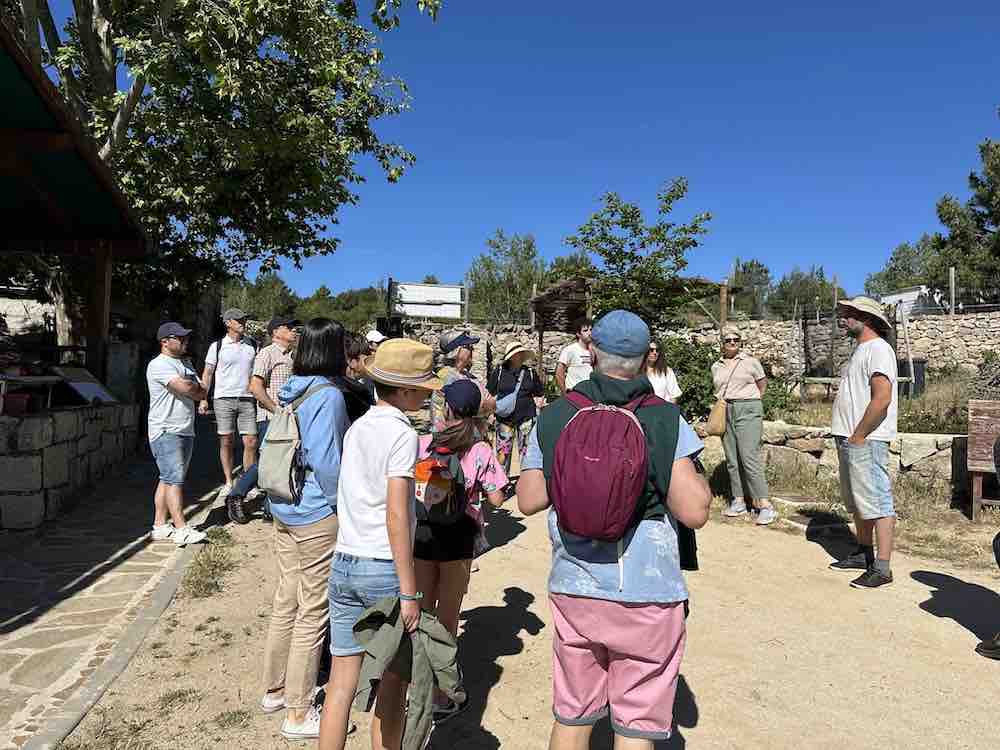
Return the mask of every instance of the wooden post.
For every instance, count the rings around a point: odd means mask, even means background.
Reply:
[[[468,325],[470,318],[470,301],[469,297],[470,293],[470,289],[468,281],[465,281],[463,285],[464,311],[464,322]]]
[[[956,304],[956,274],[955,267],[951,266],[949,269],[950,304],[950,317],[954,317]]]
[[[104,381],[106,377],[106,359],[109,336],[112,262],[112,250],[110,242],[98,241],[94,254],[95,268],[95,276],[88,307],[87,336],[88,344],[86,361],[88,370],[99,380]]]
[[[536,319],[534,304],[529,302],[530,308],[530,326],[533,331],[535,329]],[[532,292],[532,301],[537,295],[537,283],[533,283]]]
[[[837,318],[837,304],[839,299],[837,278],[835,274],[832,278],[833,286],[833,311],[831,321],[831,338],[830,343],[829,366],[830,377],[834,377],[836,373],[835,353],[838,333]]]
[[[544,329],[539,327],[538,334],[538,348],[537,361],[536,365],[538,374],[543,386],[547,385],[546,372],[544,365]]]
[[[726,325],[728,318],[728,294],[729,290],[728,283],[723,282],[720,287],[720,316],[719,320],[720,328]]]

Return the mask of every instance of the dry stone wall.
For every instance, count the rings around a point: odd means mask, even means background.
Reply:
[[[80,488],[89,486],[135,452],[140,406],[136,405],[103,405],[55,411],[44,414],[21,417],[0,416],[0,529],[30,529],[54,518]]]
[[[924,316],[909,320],[910,341],[914,356],[927,359],[929,367],[957,366],[970,370],[978,368],[984,351],[991,350],[1000,352],[1000,311],[975,314],[958,315],[953,318],[948,316]]]

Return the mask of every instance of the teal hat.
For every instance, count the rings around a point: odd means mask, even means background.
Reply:
[[[647,353],[650,343],[650,330],[643,320],[633,313],[623,310],[614,310],[601,317],[594,325],[592,331],[592,341],[597,348],[606,353],[629,358],[642,356]]]

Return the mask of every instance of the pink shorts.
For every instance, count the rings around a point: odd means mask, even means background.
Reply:
[[[633,604],[556,594],[550,594],[550,602],[555,632],[553,642],[553,711],[556,721],[565,725],[593,725],[610,712],[613,731],[622,736],[656,740],[669,738],[672,732],[674,699],[686,638],[683,603],[663,604]]]

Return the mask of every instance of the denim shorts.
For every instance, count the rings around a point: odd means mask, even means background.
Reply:
[[[837,437],[842,502],[850,512],[865,520],[870,520],[896,516],[888,467],[889,442],[877,440],[867,440],[863,446],[851,445],[844,437]]]
[[[384,598],[398,596],[400,592],[399,581],[393,561],[360,557],[337,552],[332,559],[329,589],[329,601],[331,640],[331,654],[335,656],[349,656],[363,653],[365,649],[355,639],[353,628],[364,611]]]
[[[159,479],[163,484],[180,486],[184,483],[193,452],[194,436],[184,436],[165,432],[150,443],[150,448],[156,462],[159,472]]]

